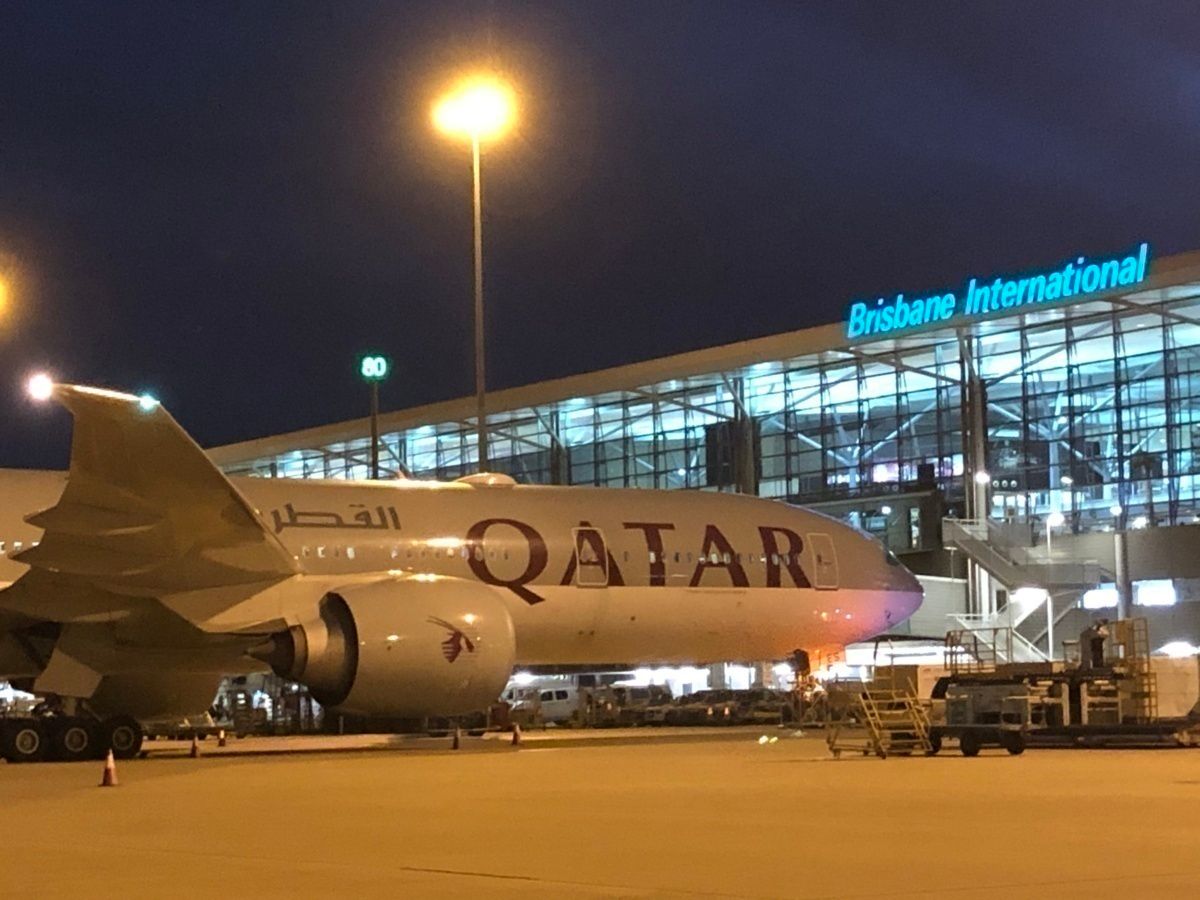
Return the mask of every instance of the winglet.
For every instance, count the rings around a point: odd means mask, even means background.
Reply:
[[[58,505],[34,517],[45,530],[41,543],[20,554],[19,560],[31,566],[85,578],[108,590],[143,596],[275,580],[297,573],[296,563],[253,508],[171,416],[154,398],[77,385],[52,384],[44,394],[65,406],[75,418],[67,486]]]

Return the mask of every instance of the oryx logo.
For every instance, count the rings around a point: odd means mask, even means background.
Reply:
[[[469,653],[475,652],[474,643],[459,629],[454,625],[442,619],[434,617],[428,617],[428,622],[446,629],[450,635],[441,643],[443,656],[448,663],[454,663],[464,649]]]

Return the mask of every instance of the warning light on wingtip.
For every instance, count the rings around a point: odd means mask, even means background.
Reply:
[[[39,372],[28,379],[26,386],[27,392],[31,399],[37,402],[43,402],[47,400],[52,396],[54,388],[54,383],[52,378],[47,373]]]

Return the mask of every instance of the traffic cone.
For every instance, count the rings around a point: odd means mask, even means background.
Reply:
[[[116,772],[114,755],[111,749],[107,752],[107,756],[100,785],[102,787],[118,785],[118,780]]]
[[[461,728],[455,727],[453,732],[452,745],[452,749],[456,750],[460,749],[461,741]]]
[[[522,732],[519,724],[514,723],[512,733],[511,745],[515,747],[520,746],[522,742]]]
[[[218,747],[223,748],[227,745],[226,733],[224,729],[220,729],[218,733]]]
[[[200,756],[198,739],[194,733],[192,737],[189,755],[192,758],[197,758]]]

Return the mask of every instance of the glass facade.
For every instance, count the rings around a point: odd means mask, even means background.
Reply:
[[[757,489],[758,494],[804,504],[863,502],[855,522],[872,528],[872,510],[890,512],[889,498],[939,491],[951,510],[964,497],[964,378],[974,368],[984,383],[991,514],[1034,518],[1060,511],[1073,532],[1193,522],[1200,513],[1200,283],[1176,283],[1135,293],[975,322],[966,335],[945,327],[851,345],[835,338],[828,347],[795,355],[754,356],[756,345],[783,346],[788,336],[750,343],[736,366],[698,366],[694,374],[587,396],[554,397],[549,383],[546,400],[489,414],[491,467],[522,482],[701,490]],[[309,446],[302,434],[284,451],[273,438],[215,452],[229,474],[357,479],[369,476],[369,437],[346,428],[344,440]],[[475,470],[474,423],[464,416],[391,428],[384,416],[381,457],[385,477],[405,473],[417,478],[453,479]],[[827,329],[796,333],[795,346],[812,346],[812,335]],[[254,446],[269,444],[272,452],[256,455]],[[963,357],[965,346],[974,357],[973,368]]]

